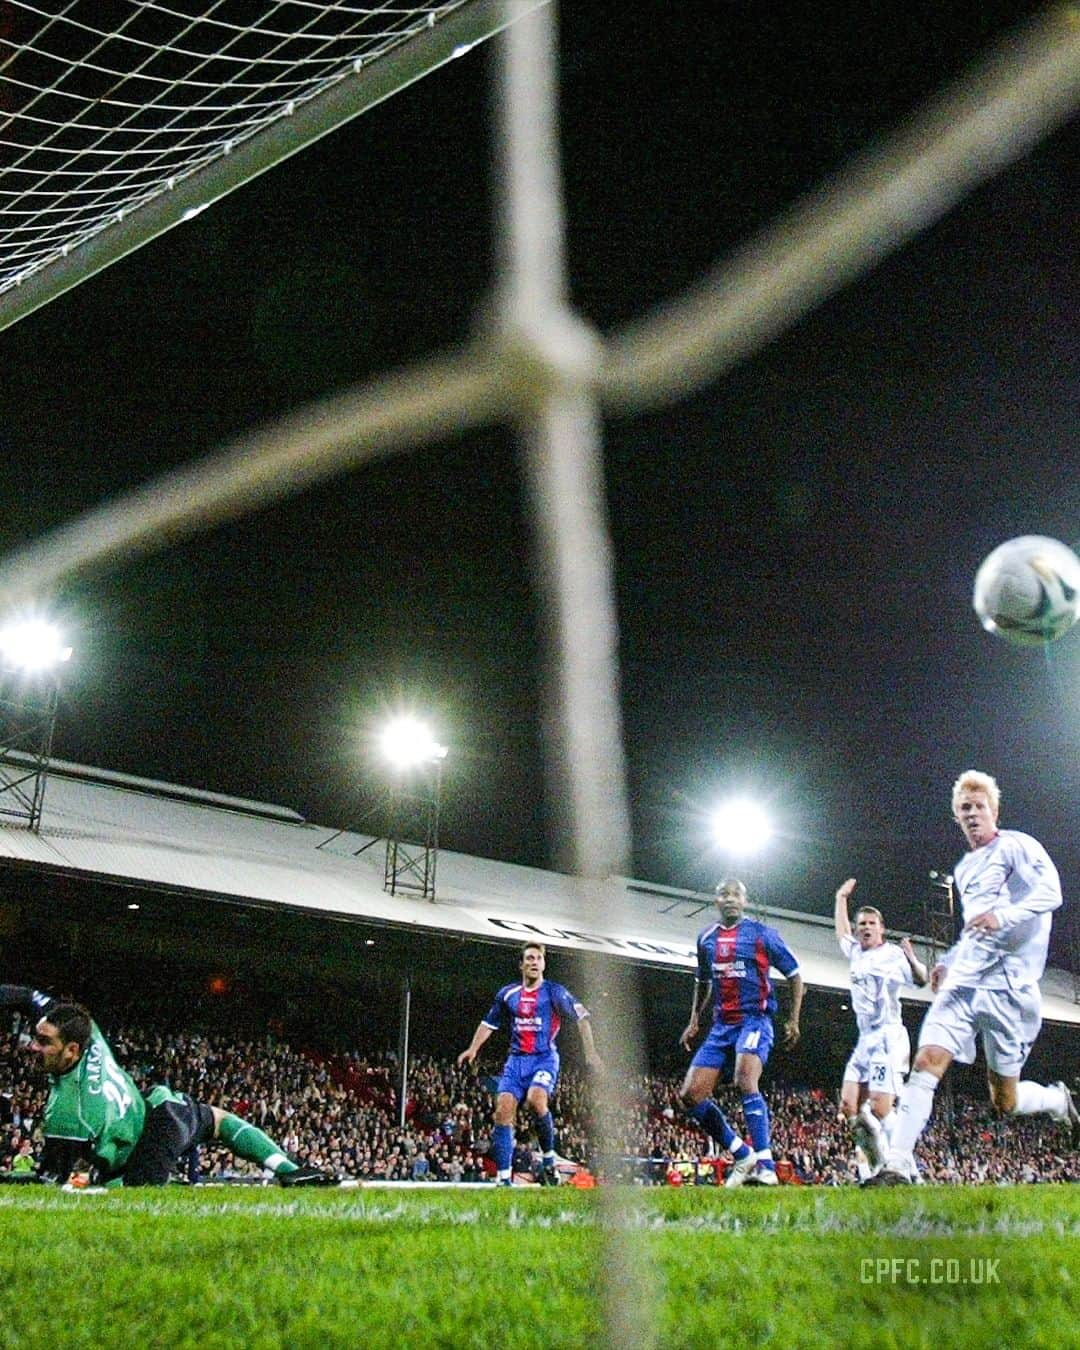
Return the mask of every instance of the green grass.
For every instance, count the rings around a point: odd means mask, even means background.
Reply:
[[[596,1297],[603,1250],[595,1194],[561,1191],[428,1190],[306,1193],[228,1189],[149,1191],[73,1196],[42,1188],[0,1188],[0,1346],[403,1347],[588,1346],[602,1344],[605,1321]],[[1080,1346],[1080,1187],[964,1188],[721,1192],[711,1189],[627,1193],[634,1210],[624,1224],[640,1260],[641,1345],[651,1316],[662,1347],[785,1346],[950,1347]]]

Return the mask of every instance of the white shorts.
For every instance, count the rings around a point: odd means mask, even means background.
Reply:
[[[1019,990],[960,987],[943,990],[935,997],[920,1029],[919,1044],[938,1046],[950,1051],[959,1063],[972,1063],[976,1055],[976,1037],[981,1033],[982,1044],[988,1067],[1002,1078],[1018,1077],[1041,1027],[1041,995],[1037,983]]]
[[[845,1067],[842,1081],[868,1084],[869,1092],[897,1096],[910,1066],[910,1043],[907,1029],[901,1024],[889,1026],[861,1035]]]

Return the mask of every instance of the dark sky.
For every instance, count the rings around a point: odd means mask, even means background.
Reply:
[[[969,605],[974,570],[992,546],[1022,532],[1079,542],[1076,128],[1065,129],[736,371],[674,408],[605,425],[609,508],[617,558],[624,710],[638,877],[676,885],[709,886],[723,866],[705,843],[701,812],[729,789],[756,794],[772,804],[782,835],[749,876],[771,902],[824,911],[837,882],[851,873],[897,923],[917,924],[929,868],[951,868],[961,840],[948,818],[948,787],[970,765],[996,773],[1004,789],[1003,821],[1039,835],[1059,864],[1069,895],[1080,894],[1080,639],[1074,633],[1045,653],[1013,648],[981,632]],[[548,861],[538,729],[538,648],[520,479],[512,437],[494,429],[352,474],[178,548],[70,583],[61,600],[75,647],[55,749],[63,758],[291,805],[323,825],[359,824],[372,779],[360,742],[371,713],[407,697],[432,715],[449,747],[443,835],[446,846],[540,866]],[[493,275],[487,52],[478,48],[1,335],[3,550],[272,416],[463,338],[475,321]],[[1027,7],[1015,4],[790,7],[750,3],[699,7],[635,0],[563,7],[563,133],[573,299],[586,319],[605,332],[696,280],[710,264],[898,121]]]

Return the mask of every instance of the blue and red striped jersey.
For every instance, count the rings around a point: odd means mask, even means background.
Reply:
[[[500,989],[490,1010],[482,1022],[496,1031],[508,1027],[510,1034],[509,1054],[544,1054],[554,1048],[563,1018],[580,1021],[589,1015],[585,1007],[572,996],[567,989],[558,983],[542,980],[537,988],[527,991],[521,983],[509,984]]]
[[[798,962],[775,929],[756,920],[743,919],[730,928],[717,921],[701,932],[697,941],[698,969],[697,978],[701,983],[712,982],[714,1023],[738,1024],[748,1016],[773,1015],[778,1004],[769,976],[770,965],[789,978],[798,971]]]

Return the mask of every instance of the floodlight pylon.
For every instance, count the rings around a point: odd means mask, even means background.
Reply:
[[[50,765],[59,699],[59,678],[56,669],[32,673],[0,662],[0,816],[26,822],[27,828],[36,832],[40,826],[46,784]]]
[[[439,756],[397,771],[388,792],[386,803],[384,890],[391,895],[412,894],[429,901],[435,900],[442,787],[443,756]]]

